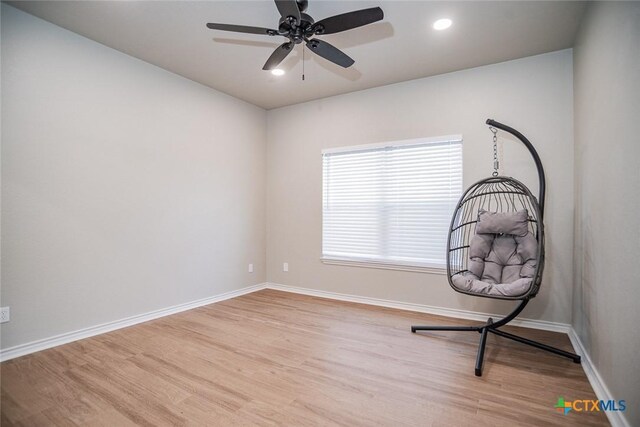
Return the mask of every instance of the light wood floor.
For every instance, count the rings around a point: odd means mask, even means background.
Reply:
[[[73,425],[118,426],[140,425],[287,426],[341,425],[346,426],[421,426],[608,425],[604,413],[557,413],[553,407],[559,395],[568,400],[596,398],[579,364],[490,334],[483,377],[474,377],[474,364],[479,333],[466,332],[410,334],[411,324],[467,324],[442,317],[329,300],[270,290],[266,290],[15,359],[1,364],[1,426],[19,425],[32,426]],[[567,335],[517,328],[506,329],[571,351]]]

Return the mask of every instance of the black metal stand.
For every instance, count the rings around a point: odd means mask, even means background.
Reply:
[[[522,301],[513,312],[501,320],[494,322],[491,317],[484,325],[476,326],[411,326],[411,332],[424,331],[475,331],[481,334],[476,360],[475,371],[475,376],[481,376],[482,372],[487,336],[490,333],[547,351],[562,356],[572,359],[574,363],[581,363],[581,356],[532,340],[509,333],[497,329],[514,319],[524,308],[527,304],[529,299]]]
[[[490,317],[484,325],[478,326],[412,326],[410,330],[414,333],[418,331],[476,331],[481,333],[481,337],[476,360],[475,375],[481,377],[487,336],[490,333],[547,351],[562,356],[572,359],[576,363],[581,363],[581,358],[579,355],[553,347],[497,329],[505,325],[515,318],[525,307],[531,297],[526,297],[514,310],[514,311],[502,319],[495,322]],[[491,119],[487,119],[486,124],[493,127],[507,132],[513,135],[521,141],[526,147],[530,153],[535,163],[539,179],[539,195],[538,202],[540,210],[540,223],[543,219],[545,198],[546,184],[544,169],[540,158],[532,143],[520,132],[506,125]]]

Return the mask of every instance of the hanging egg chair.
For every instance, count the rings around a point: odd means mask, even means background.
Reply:
[[[488,319],[485,324],[477,326],[412,326],[410,331],[473,331],[481,333],[474,374],[481,377],[487,334],[491,333],[572,359],[576,363],[580,363],[581,356],[498,329],[513,320],[537,294],[541,287],[544,264],[544,229],[543,220],[546,185],[543,166],[536,150],[527,138],[515,129],[488,118],[487,123],[494,135],[494,175],[474,184],[464,192],[454,211],[447,241],[447,273],[449,284],[455,291],[477,297],[521,301],[510,314],[499,320]],[[511,177],[499,176],[496,145],[498,129],[508,132],[517,138],[527,147],[536,165],[539,181],[539,195],[538,200],[525,185]]]

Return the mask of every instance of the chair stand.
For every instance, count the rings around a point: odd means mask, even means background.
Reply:
[[[481,334],[476,360],[475,373],[476,376],[481,376],[483,366],[487,335],[490,333],[547,351],[562,356],[572,359],[574,363],[581,363],[581,356],[532,340],[499,330],[498,328],[505,325],[515,318],[524,308],[530,300],[526,299],[510,314],[501,320],[495,322],[490,317],[485,324],[480,326],[411,326],[411,333],[419,331],[475,331]]]

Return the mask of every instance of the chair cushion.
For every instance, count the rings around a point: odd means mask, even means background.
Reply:
[[[485,233],[498,234],[510,234],[520,236],[526,235],[528,231],[528,213],[526,209],[515,212],[498,213],[496,212],[489,212],[480,208],[478,215],[478,221],[476,225],[476,233],[487,234]]]
[[[481,294],[515,297],[525,294],[531,287],[537,264],[537,255],[538,243],[534,236],[528,231],[527,222],[528,215],[526,210],[519,211],[514,213],[492,213],[481,210],[476,228],[476,233],[470,242],[468,271],[452,277],[454,286],[463,291]]]

